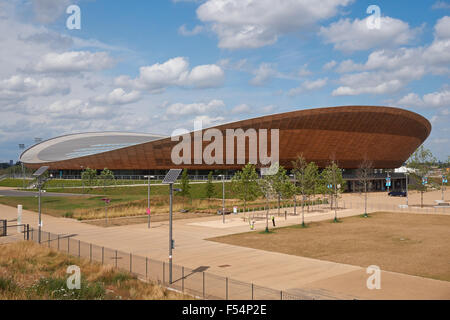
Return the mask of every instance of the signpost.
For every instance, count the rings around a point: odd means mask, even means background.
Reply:
[[[442,193],[442,201],[446,200],[444,198],[444,191],[445,189],[444,184],[447,184],[448,182],[447,178],[444,174],[442,177],[442,189],[441,187]]]
[[[169,184],[170,203],[169,220],[169,283],[172,284],[172,258],[173,260],[172,252],[174,245],[172,230],[173,214],[173,185],[178,178],[182,171],[182,169],[170,169],[169,171],[162,182],[164,184]]]
[[[151,214],[150,203],[150,191],[151,179],[155,178],[156,177],[152,176],[148,175],[150,176],[144,176],[144,178],[148,178],[148,205],[146,211],[146,212],[148,216],[148,227],[150,230],[150,221],[151,217],[150,212]]]

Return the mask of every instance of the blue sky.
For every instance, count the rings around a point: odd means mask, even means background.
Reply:
[[[193,121],[201,119],[206,126],[273,113],[309,108],[346,105],[383,105],[401,107],[421,114],[432,122],[433,130],[425,144],[442,161],[450,155],[450,1],[424,1],[278,0],[157,0],[153,1],[61,0],[0,0],[0,130],[0,161],[17,160],[19,152],[18,144],[32,145],[35,137],[46,139],[63,134],[89,131],[114,130],[168,134],[177,128],[193,129]],[[74,3],[81,9],[81,30],[68,30],[66,8]],[[379,28],[369,28],[371,15],[366,12],[369,5],[377,5],[380,10]]]

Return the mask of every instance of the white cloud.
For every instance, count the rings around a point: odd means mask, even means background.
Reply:
[[[66,82],[50,78],[44,78],[38,79],[30,77],[26,77],[21,75],[16,75],[0,81],[0,100],[9,103],[16,103],[21,100],[33,96],[35,97],[40,96],[49,96],[58,94],[62,95],[66,95],[70,93],[70,87]]]
[[[66,101],[59,100],[47,105],[39,107],[39,111],[45,114],[47,118],[69,119],[73,120],[78,119],[85,119],[94,120],[98,118],[112,118],[114,114],[113,109],[103,106],[93,105],[80,99],[71,99]]]
[[[212,117],[207,115],[200,115],[202,116],[197,116],[193,121],[197,122],[200,121],[201,121],[202,125],[203,128],[213,126],[218,125],[224,122],[225,118],[220,116],[216,117]]]
[[[422,99],[417,93],[410,93],[399,100],[396,104],[410,107],[433,108],[441,108],[450,107],[450,90],[442,90],[444,91],[435,92],[423,95]]]
[[[400,20],[388,17],[380,17],[380,29],[369,29],[367,26],[367,21],[370,17],[361,20],[357,19],[352,21],[349,19],[342,19],[337,22],[333,23],[328,27],[321,27],[320,34],[325,38],[325,42],[333,44],[335,49],[346,52],[350,52],[363,50],[367,50],[372,48],[389,47],[397,46],[406,44],[412,40],[417,32],[417,30],[411,30],[408,24]]]
[[[182,25],[178,30],[179,33],[184,36],[192,36],[200,34],[204,29],[204,27],[199,25],[195,26],[192,30],[188,30],[186,26],[187,25]]]
[[[105,52],[95,52],[95,53],[87,51],[69,51],[71,52],[57,53],[49,53],[44,55],[39,61],[28,66],[26,69],[34,72],[47,73],[68,73],[73,72],[96,71],[106,69],[112,67],[114,63],[113,59]]]
[[[295,96],[305,92],[310,91],[317,90],[324,87],[327,84],[328,80],[327,78],[321,78],[323,79],[319,79],[312,81],[304,81],[299,87],[291,89],[288,94],[290,96]]]
[[[133,87],[138,89],[147,90],[153,93],[159,93],[163,91],[168,87],[173,86],[203,88],[217,87],[223,84],[225,76],[222,68],[216,65],[201,65],[189,70],[189,63],[185,57],[177,57],[160,64],[159,63],[149,66],[140,67],[140,73],[139,77],[135,79],[131,79],[127,76],[121,76],[115,79],[116,85],[124,87]]]
[[[336,96],[342,95],[379,94],[393,93],[403,88],[412,81],[422,79],[424,75],[428,74],[435,75],[446,75],[450,74],[450,39],[442,39],[438,37],[442,33],[436,32],[436,36],[434,40],[430,45],[426,46],[411,48],[402,48],[394,50],[378,50],[370,54],[366,62],[362,64],[356,63],[352,60],[347,60],[342,62],[336,70],[343,73],[358,72],[344,75],[337,81],[342,85],[332,92]],[[441,19],[436,25],[443,23]]]
[[[323,68],[325,70],[330,70],[334,68],[337,64],[338,63],[334,60],[333,60],[329,62],[324,65]]]
[[[450,18],[449,16],[445,16],[439,20],[438,21],[435,26],[435,36],[436,38],[445,40],[446,39],[450,39]]]
[[[64,13],[66,9],[69,5],[74,3],[74,1],[68,0],[31,0],[33,8],[34,13],[37,20],[42,23],[50,23],[54,21],[60,17]]]
[[[139,91],[134,90],[128,93],[123,89],[121,88],[116,88],[108,94],[99,96],[94,98],[93,101],[98,103],[112,105],[123,105],[133,103],[137,101],[141,98]]]
[[[271,64],[267,63],[261,63],[259,67],[255,70],[253,71],[254,77],[250,80],[250,84],[254,85],[255,86],[260,86],[264,85],[272,78],[278,75],[279,74],[278,72]]]
[[[172,104],[167,107],[166,114],[174,116],[193,115],[200,115],[214,111],[217,111],[225,108],[225,103],[221,100],[212,100],[207,103],[196,103],[188,104],[178,103]]]
[[[236,106],[230,111],[234,114],[240,114],[249,113],[251,112],[251,108],[246,104],[241,104]]]
[[[207,23],[211,23],[212,30],[218,35],[219,41],[219,47],[231,49],[250,48],[257,48],[276,43],[279,36],[290,32],[300,31],[313,25],[319,21],[330,18],[337,14],[339,8],[348,5],[352,0],[322,0],[318,6],[317,1],[307,0],[289,0],[279,1],[275,3],[271,0],[208,0],[197,9],[197,15],[200,20]]]

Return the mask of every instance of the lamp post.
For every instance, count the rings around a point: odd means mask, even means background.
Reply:
[[[444,194],[445,188],[444,183],[447,183],[448,179],[447,181],[447,176],[443,175],[442,175],[442,189],[441,187],[442,195],[442,201],[444,201]]]
[[[51,174],[50,177],[46,179],[42,179],[43,174],[50,168],[47,166],[41,166],[33,175],[35,178],[36,176],[38,188],[38,243],[41,243],[42,220],[41,215],[41,197],[42,191],[41,193],[42,186],[49,178],[53,178]]]
[[[150,206],[150,191],[151,179],[155,178],[155,176],[153,176],[147,175],[149,176],[144,176],[144,178],[148,178],[148,204],[147,208],[148,222],[148,228],[150,228],[150,221],[151,217],[150,216],[151,211]]]
[[[22,175],[23,189],[25,189],[25,181],[24,166],[22,161],[19,162],[21,162]],[[21,154],[25,148],[25,144],[19,144],[19,149],[21,150]],[[20,156],[19,159],[20,160]]]
[[[406,180],[406,205],[408,208],[409,204],[409,198],[408,183],[408,172],[405,172]]]
[[[225,179],[224,181],[225,176],[224,175],[220,175],[218,176],[222,178],[222,189],[223,193],[222,202],[222,218],[224,225],[225,223],[225,183],[224,185]]]
[[[169,218],[169,283],[172,284],[172,259],[173,261],[172,250],[174,249],[174,245],[172,229],[173,215],[173,185],[182,171],[181,169],[170,169],[165,177],[162,182],[164,184],[169,184],[170,205]],[[182,189],[176,189],[174,190],[180,192]]]

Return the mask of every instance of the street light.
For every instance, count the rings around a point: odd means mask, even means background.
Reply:
[[[23,189],[25,189],[25,181],[24,166],[22,160],[21,163],[22,175]],[[25,148],[25,144],[19,144],[19,148],[21,151],[22,154]],[[20,156],[19,159],[20,161]]]
[[[222,188],[223,193],[222,206],[222,219],[224,224],[225,222],[225,183],[224,185],[225,180],[223,179],[225,179],[225,175],[219,175],[219,177],[222,177],[222,182],[223,188]]]
[[[150,205],[150,189],[151,179],[155,178],[155,176],[150,176],[150,175],[148,176],[144,176],[144,178],[148,178],[148,204],[147,208],[148,222],[148,228],[150,228],[150,212],[151,214]]]
[[[169,184],[170,203],[169,220],[169,283],[172,284],[172,259],[173,261],[172,251],[174,248],[173,236],[172,232],[173,212],[173,185],[182,171],[181,169],[170,169],[165,177],[162,182],[164,184]],[[181,191],[181,189],[175,189],[175,191]]]
[[[50,178],[43,179],[42,178],[43,174],[50,168],[47,166],[41,166],[33,175],[35,178],[36,176],[38,189],[39,190],[38,195],[38,243],[41,243],[41,231],[42,227],[41,210],[41,191],[42,185]],[[52,178],[52,175],[49,177]]]

